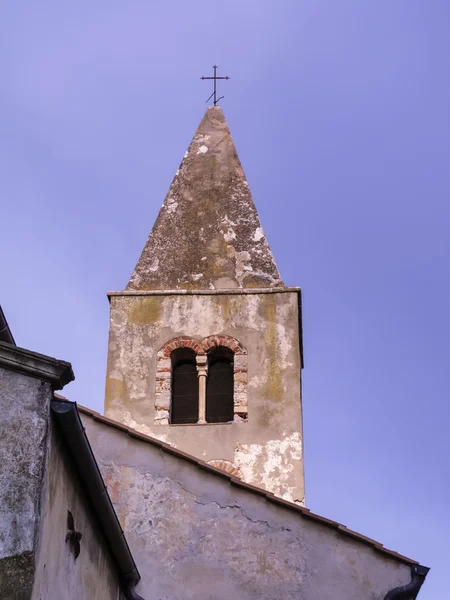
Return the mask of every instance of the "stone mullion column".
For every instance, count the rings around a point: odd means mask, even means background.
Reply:
[[[206,389],[207,367],[207,359],[206,355],[197,355],[196,359],[197,365],[197,371],[199,383],[199,407],[198,424],[206,424]]]

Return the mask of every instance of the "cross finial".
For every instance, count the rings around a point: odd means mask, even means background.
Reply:
[[[228,80],[231,78],[227,76],[225,77],[218,77],[217,74],[217,68],[219,68],[215,65],[213,66],[214,72],[214,76],[212,77],[206,77],[202,76],[201,79],[204,80],[213,80],[214,82],[214,88],[213,92],[210,96],[206,102],[208,102],[213,96],[214,98],[214,106],[218,105],[217,104],[224,96],[217,98],[216,93],[216,81],[220,79],[224,80]]]

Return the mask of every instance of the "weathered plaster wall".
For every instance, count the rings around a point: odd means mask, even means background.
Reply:
[[[68,455],[51,422],[50,403],[53,393],[51,383],[0,366],[0,600],[65,600],[87,598],[118,600],[118,581],[101,533],[90,513]],[[18,369],[33,369],[50,378],[52,365],[57,365],[58,361],[14,348],[10,352],[10,364]],[[73,513],[77,530],[82,533],[81,552],[76,562],[66,541],[68,508]]]
[[[326,600],[382,600],[388,591],[410,581],[410,567],[377,552],[367,545],[340,534],[335,530],[309,520],[288,509],[269,502],[262,497],[232,485],[222,477],[203,471],[188,461],[171,455],[87,416],[82,418],[113,502],[142,576],[137,590],[143,597],[164,600],[229,600]]]
[[[85,497],[71,459],[53,423],[50,425],[50,454],[44,480],[45,487],[42,511],[42,528],[36,567],[36,574],[32,598],[36,600],[76,600],[93,597],[97,600],[117,600],[121,597],[117,571],[96,520],[93,515]],[[70,542],[66,542],[68,509],[74,517],[75,530],[82,534],[79,557],[75,559]]]
[[[231,462],[242,474],[244,481],[263,487],[289,500],[304,503],[301,399],[301,366],[298,316],[298,293],[294,291],[277,291],[270,293],[207,294],[168,295],[112,295],[111,300],[111,314],[105,408],[106,415],[142,432],[159,438],[206,461],[223,460]],[[155,425],[155,389],[158,351],[167,341],[179,336],[191,336],[199,340],[215,334],[230,336],[237,339],[247,351],[248,367],[248,382],[246,388],[248,399],[248,422],[202,425]]]
[[[51,390],[48,383],[0,367],[0,563],[0,599],[5,600],[14,599],[19,600],[30,599],[35,567],[35,554],[38,536],[40,516],[42,484],[46,462],[48,439],[48,419]]]

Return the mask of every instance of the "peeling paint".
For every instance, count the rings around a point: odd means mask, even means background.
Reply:
[[[264,233],[262,229],[262,227],[258,227],[255,231],[253,238],[253,241],[260,241],[263,237],[264,239]]]
[[[147,426],[134,420],[130,412],[125,410],[122,414],[122,418],[121,420],[123,424],[144,434],[155,438],[166,443],[170,443],[173,447],[177,447],[175,443],[169,439],[167,435]]]
[[[225,232],[223,234],[224,238],[226,242],[231,242],[231,241],[236,239],[236,235],[234,231],[230,228]]]
[[[178,202],[176,202],[173,198],[169,198],[167,202],[167,212],[170,214],[175,212],[178,206]],[[151,272],[152,271],[155,270],[150,267]],[[159,260],[157,259],[155,260],[159,262]]]
[[[151,263],[149,267],[150,271],[155,272],[159,267],[159,259],[157,258],[155,258],[152,263]]]
[[[111,327],[109,349],[106,415],[140,431],[169,443],[204,460],[221,459],[235,463],[235,448],[249,446],[253,454],[257,446],[263,448],[260,459],[253,469],[247,468],[243,475],[243,481],[260,486],[271,485],[273,489],[295,501],[304,497],[303,460],[295,460],[295,467],[290,473],[280,472],[279,486],[275,484],[277,473],[274,463],[275,449],[270,456],[275,440],[283,441],[297,431],[301,440],[300,363],[297,318],[298,298],[296,293],[251,294],[127,296],[111,298]],[[245,365],[241,363],[242,356],[235,356],[235,422],[230,425],[171,426],[168,422],[170,407],[170,360],[159,352],[165,343],[175,338],[187,336],[200,341],[214,334],[224,334],[239,340],[247,350]],[[292,444],[278,446],[281,461],[290,460]],[[239,413],[247,422],[240,422]]]
[[[374,550],[373,546],[346,535],[344,531],[310,519],[239,486],[231,485],[227,478],[216,476],[192,463],[170,454],[87,417],[83,419],[114,505],[142,577],[137,592],[144,597],[171,600],[194,598],[201,600],[276,600],[321,600],[333,598],[356,600],[363,598],[381,600],[391,588],[410,582],[410,566]],[[206,459],[216,466],[223,467],[229,472],[236,468],[232,458],[217,454]],[[285,450],[274,440],[268,453],[270,466],[277,469],[276,456]],[[288,445],[295,457],[300,451],[293,437]],[[206,428],[192,428],[198,433]],[[282,431],[291,436],[286,427]]]
[[[281,439],[269,440],[264,444],[240,444],[236,447],[234,464],[239,468],[245,481],[254,481],[258,474],[262,473],[261,479],[263,487],[269,491],[290,501],[299,500],[295,490],[291,483],[291,475],[296,468],[301,469],[300,462],[302,458],[302,440],[299,432],[294,432]]]

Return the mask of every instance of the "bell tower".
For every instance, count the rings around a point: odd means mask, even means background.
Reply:
[[[293,502],[304,504],[303,447],[301,404],[301,379],[302,355],[300,289],[284,286],[263,230],[239,159],[221,107],[208,108],[175,176],[146,244],[124,291],[109,293],[111,311],[105,405],[106,416],[170,444],[242,479]]]

